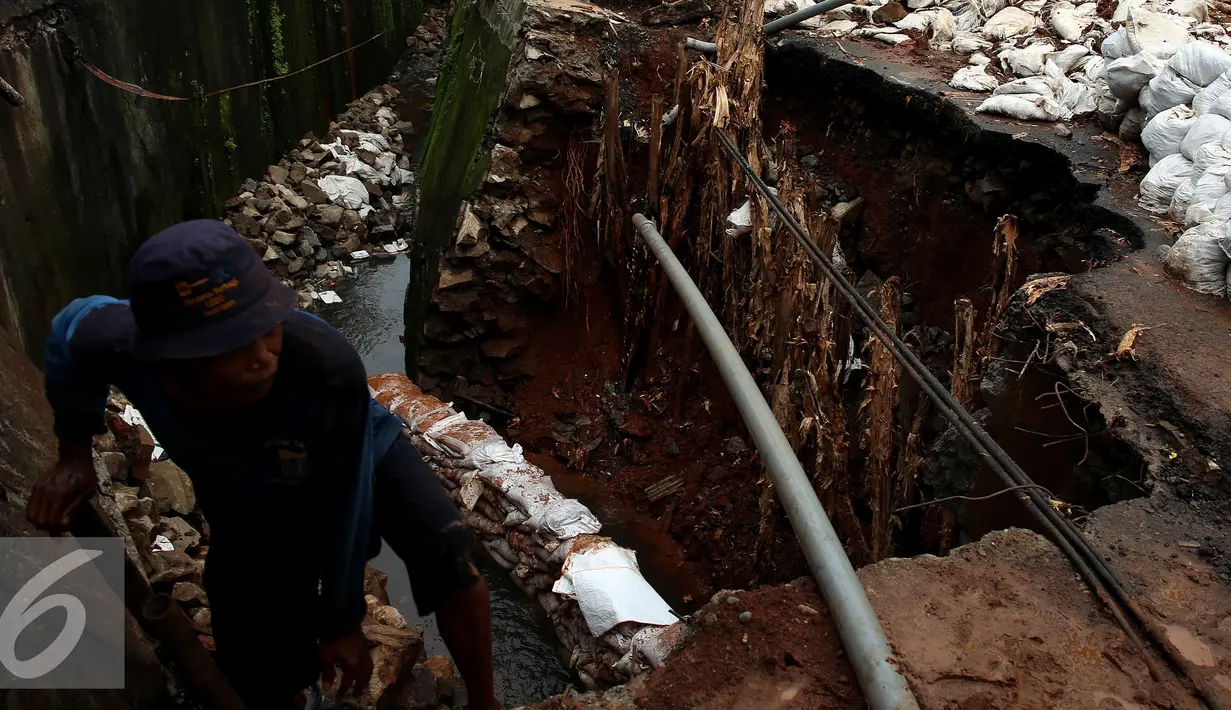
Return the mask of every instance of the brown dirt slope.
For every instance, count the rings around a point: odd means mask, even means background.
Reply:
[[[1197,708],[1198,703],[1174,682],[1152,682],[1144,660],[1099,608],[1060,553],[1036,533],[1015,529],[993,533],[942,558],[891,559],[865,568],[858,573],[921,708]],[[699,629],[660,669],[634,682],[627,693],[601,700],[588,696],[546,701],[538,708],[734,708],[763,709],[860,707],[862,700],[833,625],[811,580],[746,592],[721,592],[694,617]],[[753,612],[749,624],[738,621],[744,610]],[[1186,645],[1201,657],[1202,641]],[[801,604],[820,612],[817,616],[800,609]],[[1184,599],[1209,602],[1197,594]]]

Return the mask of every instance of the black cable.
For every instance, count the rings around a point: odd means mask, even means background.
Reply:
[[[1112,599],[1130,613],[1161,649],[1171,662],[1195,683],[1201,696],[1211,708],[1220,708],[1217,697],[1195,674],[1188,671],[1187,662],[1170,648],[1163,634],[1144,614],[1123,588],[1116,576],[1084,535],[1066,518],[1060,515],[1038,491],[1031,479],[973,418],[884,322],[870,305],[845,278],[781,203],[743,156],[738,147],[720,128],[714,126],[713,131],[756,189],[769,203],[814,262],[836,286],[877,337],[907,370],[958,432],[985,460],[1006,485],[1022,487],[1033,504],[1025,507],[1034,520],[1044,529],[1069,560],[1079,574],[1097,594],[1131,641],[1144,649],[1143,641]],[[1158,674],[1151,666],[1152,676]]]

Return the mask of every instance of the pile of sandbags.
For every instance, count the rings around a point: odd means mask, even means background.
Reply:
[[[549,476],[525,460],[519,445],[509,446],[496,431],[482,421],[471,421],[448,404],[425,393],[401,373],[375,375],[368,380],[375,400],[403,420],[413,441],[458,506],[464,520],[495,562],[509,571],[514,582],[544,607],[560,639],[571,652],[570,665],[588,687],[616,685],[661,661],[681,634],[662,631],[680,623],[638,572],[634,553],[597,534],[602,525],[586,506],[557,492]]]

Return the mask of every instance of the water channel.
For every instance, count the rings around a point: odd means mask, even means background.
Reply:
[[[505,708],[535,702],[564,691],[571,676],[561,658],[561,649],[550,623],[540,606],[521,591],[508,577],[508,573],[478,554],[476,560],[491,589],[494,658],[497,689]],[[375,260],[357,264],[354,280],[338,284],[337,292],[343,299],[341,303],[321,307],[319,314],[342,332],[360,353],[369,374],[404,371],[404,350],[398,336],[403,332],[403,299],[410,272],[408,259],[400,255],[394,260]],[[410,625],[422,625],[428,655],[449,655],[437,628],[435,617],[421,618],[416,611],[405,566],[386,545],[371,565],[389,576],[387,589],[391,602],[403,615]]]

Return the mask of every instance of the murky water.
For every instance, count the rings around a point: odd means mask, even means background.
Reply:
[[[478,562],[491,590],[493,630],[493,650],[497,689],[504,706],[511,707],[538,701],[563,691],[571,678],[560,656],[560,646],[542,609],[509,579],[507,573],[479,556]],[[369,373],[404,372],[404,350],[398,336],[403,332],[402,303],[411,268],[404,256],[391,260],[374,260],[356,265],[355,279],[337,285],[343,303],[320,307],[319,314],[342,332],[359,352]],[[415,610],[405,565],[385,545],[380,555],[372,561],[373,566],[389,575],[387,590],[392,604],[404,615],[410,624],[424,626],[428,655],[449,655],[437,627],[435,617],[420,618]]]

